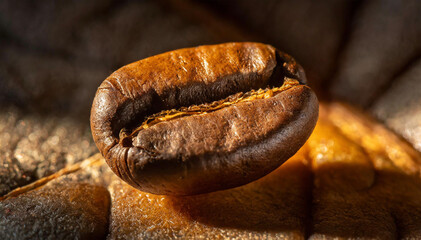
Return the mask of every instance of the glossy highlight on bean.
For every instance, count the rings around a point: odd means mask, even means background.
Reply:
[[[227,43],[176,50],[144,59],[125,66],[110,75],[98,88],[91,111],[91,128],[95,143],[113,171],[126,182],[138,189],[155,194],[176,195],[190,195],[226,189],[242,185],[262,177],[277,168],[297,151],[305,142],[314,128],[318,115],[318,102],[314,92],[307,86],[303,70],[291,57],[268,45],[257,43]]]

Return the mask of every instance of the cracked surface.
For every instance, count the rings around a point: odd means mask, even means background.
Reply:
[[[285,85],[271,89],[268,88],[264,89],[252,90],[245,93],[241,92],[230,96],[224,99],[210,103],[208,103],[186,107],[182,107],[178,109],[165,110],[152,115],[146,118],[139,127],[136,128],[133,132],[129,133],[129,137],[136,135],[141,130],[149,128],[154,125],[162,122],[169,121],[179,118],[187,116],[201,115],[213,112],[222,109],[231,105],[243,102],[249,102],[253,100],[260,99],[265,99],[273,96],[294,86],[298,86],[299,82],[293,79],[285,78]],[[121,134],[126,135],[126,134],[123,128],[120,132],[120,142],[122,137]]]
[[[110,195],[106,188],[108,176],[112,173],[100,162],[91,160],[89,164],[83,165],[83,169],[67,175],[58,175],[46,184],[34,190],[30,189],[26,190],[14,197],[8,198],[0,202],[0,238],[6,239],[97,239],[106,237],[108,225],[108,219],[110,203]]]
[[[32,115],[26,114],[15,108],[9,108],[2,112],[0,116],[0,145],[2,146],[0,150],[0,164],[2,167],[0,170],[0,196],[3,195],[17,187],[22,186],[40,178],[44,177],[56,172],[66,166],[89,157],[96,152],[96,148],[91,138],[90,133],[86,127],[70,119],[64,119],[56,117],[44,117],[40,115]]]

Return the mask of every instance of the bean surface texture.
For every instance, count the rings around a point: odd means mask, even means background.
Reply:
[[[144,59],[125,66],[110,75],[98,88],[91,111],[91,129],[95,143],[113,171],[126,182],[138,189],[155,194],[176,195],[190,195],[226,189],[246,184],[263,176],[277,168],[297,151],[305,142],[312,132],[318,117],[318,101],[312,90],[307,86],[303,70],[292,58],[271,46],[258,43],[227,43],[172,51]]]

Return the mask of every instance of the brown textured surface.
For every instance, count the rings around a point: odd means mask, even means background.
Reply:
[[[288,1],[223,1],[235,5],[224,10],[218,5],[201,5],[202,1],[173,0],[149,1],[129,1],[99,0],[86,2],[78,1],[26,1],[2,0],[0,5],[0,182],[2,195],[19,186],[27,187],[29,183],[83,159],[95,147],[89,136],[89,111],[96,88],[105,77],[118,68],[133,61],[166,51],[185,47],[231,41],[258,41],[271,44],[295,57],[305,68],[311,85],[321,85],[321,90],[327,90],[329,82],[339,81],[336,88],[346,94],[349,101],[355,103],[365,99],[373,99],[367,112],[374,112],[382,122],[412,143],[419,149],[419,82],[419,63],[420,1],[371,0],[363,1],[331,1],[315,2],[310,0]],[[218,233],[246,238],[264,235],[262,228],[249,226],[259,221],[252,209],[264,209],[262,224],[270,222],[275,225],[270,234],[280,239],[304,239],[309,237],[323,239],[372,239],[420,239],[420,197],[418,168],[420,164],[412,149],[379,124],[368,124],[364,115],[346,114],[343,108],[333,107],[323,128],[334,131],[328,137],[344,143],[354,142],[352,150],[358,158],[344,158],[342,153],[331,151],[331,156],[342,156],[346,164],[319,164],[321,171],[311,170],[307,161],[287,161],[278,171],[281,183],[263,188],[281,192],[282,198],[267,201],[276,204],[264,206],[246,202],[236,194],[231,199],[232,205],[224,205],[223,199],[211,210],[221,214],[210,222],[203,219],[213,212],[194,209],[179,234],[188,233],[188,228],[200,223],[206,231],[211,227]],[[174,238],[168,227],[163,230],[158,226],[174,226],[162,213],[179,214],[157,206],[148,221],[143,222],[147,209],[139,209],[139,204],[145,204],[155,197],[143,198],[144,202],[132,202],[139,199],[136,191],[115,178],[109,191],[116,196],[110,238],[157,236],[161,238]],[[18,142],[19,152],[25,152],[24,163],[33,175],[24,171],[14,154]],[[113,175],[94,170],[95,185],[106,186],[102,181]],[[7,226],[8,232],[19,233],[25,223],[21,218],[18,224]],[[217,208],[221,208],[232,213],[240,224],[231,223]],[[313,154],[333,148],[315,144]],[[31,225],[33,232],[43,232],[46,224]],[[375,87],[378,80],[383,87],[380,91],[360,90]],[[49,204],[33,202],[39,209],[49,210]],[[61,229],[80,229],[71,224],[62,224]],[[371,183],[374,171],[374,184],[367,190],[357,190]],[[349,180],[354,192],[343,192]],[[353,92],[345,86],[351,81],[355,81]],[[178,202],[185,209],[195,204]],[[80,171],[66,177],[76,180]],[[79,139],[89,141],[88,145],[80,144]],[[66,189],[79,184],[73,181]],[[108,170],[105,161],[100,168]],[[83,168],[88,177],[91,170]],[[341,150],[350,153],[346,146]],[[368,168],[367,160],[374,165]],[[156,228],[147,223],[157,223]]]
[[[407,239],[419,237],[421,222],[421,161],[420,154],[385,128],[357,110],[338,103],[322,105],[318,125],[307,143],[298,153],[274,172],[252,183],[233,189],[195,196],[181,197],[160,196],[140,192],[117,179],[110,185],[111,195],[113,202],[111,213],[110,239],[145,238],[150,239],[173,238],[179,237],[212,239],[225,237],[237,239],[283,238],[292,239],[347,239]]]
[[[106,233],[109,202],[109,195],[106,189],[85,184],[56,184],[50,188],[45,187],[41,190],[22,195],[15,199],[7,200],[0,203],[0,237],[3,239],[89,239],[104,237]]]
[[[312,183],[309,171],[302,156],[298,156],[291,159],[280,168],[269,175],[255,182],[238,188],[201,195],[186,197],[177,197],[161,196],[140,192],[117,179],[110,186],[113,201],[109,239],[160,239],[165,238],[170,239],[179,237],[186,238],[194,238],[217,239],[221,238],[240,239],[258,239],[268,237],[276,238],[301,239],[305,236],[307,214],[309,210],[307,205],[310,195],[309,183]]]
[[[21,194],[14,198],[9,198],[0,202],[0,239],[97,239],[105,237],[108,229],[108,221],[110,202],[110,195],[106,188],[108,169],[96,163],[96,166],[85,165],[82,171],[68,175],[60,176],[38,189],[25,191]]]
[[[343,104],[333,102],[321,104],[320,118],[315,130],[307,143],[298,153],[279,168],[265,177],[244,186],[228,190],[188,197],[178,197],[160,196],[141,192],[131,187],[112,174],[104,160],[97,162],[94,158],[79,171],[63,176],[40,188],[0,202],[0,206],[10,206],[14,209],[36,205],[39,213],[52,215],[50,205],[40,201],[37,197],[44,193],[52,200],[65,204],[68,199],[59,197],[66,194],[84,193],[82,199],[96,196],[94,189],[100,189],[107,186],[111,196],[111,204],[108,239],[155,239],[183,237],[192,238],[220,238],[257,239],[267,237],[293,239],[349,239],[415,239],[420,236],[421,214],[421,155],[404,141],[381,125],[358,110]],[[25,234],[33,233],[24,229],[15,222],[31,217],[13,218],[9,211],[0,212],[2,221],[8,225],[6,233],[21,231]],[[91,225],[87,224],[84,228],[79,228],[70,223],[63,226],[73,230],[72,234],[80,234],[89,230]],[[98,214],[86,210],[83,215],[97,223]],[[36,232],[45,231],[45,225],[40,224],[34,227]],[[87,186],[89,191],[76,191],[80,185]],[[67,186],[63,189],[54,190],[56,186]],[[102,202],[88,208],[95,208],[106,202]],[[68,209],[60,206],[58,212]],[[60,196],[53,194],[57,191],[61,191]],[[84,202],[79,208],[83,208],[88,202]]]
[[[128,65],[111,74],[99,87],[91,110],[91,128],[94,139],[99,149],[115,173],[134,187],[150,193],[170,195],[188,195],[214,191],[238,186],[262,177],[276,168],[297,151],[304,143],[314,127],[317,118],[318,108],[317,99],[311,89],[304,85],[298,85],[274,94],[272,97],[231,104],[224,108],[208,113],[182,117],[174,120],[161,122],[122,140],[118,135],[123,128],[134,129],[150,115],[162,111],[217,101],[239,92],[247,92],[253,89],[280,87],[287,84],[287,77],[293,77],[302,82],[306,81],[301,68],[293,59],[268,45],[253,43],[228,43],[217,45],[210,45],[177,50],[151,57]]]
[[[313,226],[315,238],[322,239],[326,236],[339,236],[351,238],[404,239],[419,238],[421,222],[421,187],[420,183],[421,161],[420,154],[412,148],[404,141],[362,113],[353,108],[335,103],[329,105],[326,112],[320,114],[326,116],[335,129],[317,128],[309,142],[310,149],[310,158],[313,154],[314,183],[313,196]],[[349,145],[355,145],[350,149]]]
[[[63,119],[56,117],[47,117],[40,115],[25,113],[15,108],[5,108],[0,116],[0,166],[0,196],[3,195],[17,187],[22,186],[40,178],[44,177],[56,172],[62,168],[68,165],[84,159],[96,152],[95,146],[91,138],[91,135],[86,126],[70,119]]]

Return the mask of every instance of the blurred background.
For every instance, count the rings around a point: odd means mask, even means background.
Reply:
[[[128,1],[97,0],[89,1],[32,1],[0,0],[0,129],[0,195],[90,156],[97,151],[89,131],[89,111],[97,87],[110,74],[122,66],[140,59],[174,49],[232,41],[257,41],[270,44],[291,55],[303,65],[310,83],[322,101],[342,100],[362,108],[411,143],[416,149],[421,150],[421,1],[415,0],[400,1],[396,0],[336,0],[318,1],[302,0],[196,1],[192,0]]]

